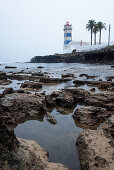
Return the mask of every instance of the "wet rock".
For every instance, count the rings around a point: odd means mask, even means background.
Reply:
[[[13,66],[5,66],[5,69],[9,69],[13,68],[14,69],[18,67]]]
[[[3,91],[3,95],[14,93],[14,92],[13,88],[7,88]]]
[[[0,80],[7,80],[7,76],[6,73],[0,72]]]
[[[45,100],[38,96],[32,94],[22,93],[11,93],[13,94],[8,94],[1,98],[0,105],[1,106],[0,110],[2,119],[4,119],[4,123],[5,122],[8,124],[14,124],[14,125],[21,119],[25,118],[27,116],[33,116],[41,114],[44,115],[46,113]]]
[[[114,154],[114,150],[112,144],[111,146],[112,140],[112,138],[107,137],[104,132],[103,130],[86,130],[80,134],[77,141],[77,145],[79,154],[79,156],[81,163],[82,170],[88,169],[89,170],[112,170],[114,166],[113,156]]]
[[[99,81],[102,81],[102,79],[99,79]]]
[[[46,95],[45,98],[46,103],[47,107],[52,107],[56,105],[56,97],[60,96],[59,95],[59,92],[54,92],[49,95]]]
[[[90,76],[86,74],[82,73],[84,74],[80,74],[79,77],[84,77],[84,76],[88,79],[92,79],[98,77],[96,76]]]
[[[67,93],[63,91],[63,92],[60,93],[58,97],[56,97],[56,103],[61,106],[64,107],[70,107],[75,103],[77,102],[75,97],[72,93],[68,92]]]
[[[107,81],[112,81],[112,79],[110,78],[108,78]]]
[[[42,84],[38,82],[32,82],[29,81],[25,82],[21,84],[21,88],[28,88],[37,89],[42,88]]]
[[[45,67],[39,66],[36,68],[43,68]]]
[[[114,79],[114,76],[109,76],[107,77],[105,78],[107,79]]]
[[[52,124],[57,124],[57,122],[53,115],[51,113],[47,112],[46,115],[48,121]]]
[[[8,85],[12,83],[12,81],[10,80],[0,80],[0,85]]]
[[[69,77],[73,78],[74,76],[74,74],[69,74],[71,73],[67,74],[62,74],[62,78],[65,78]]]
[[[44,73],[33,73],[30,75],[35,76],[44,76]]]
[[[113,92],[110,92],[106,93],[102,93],[94,94],[90,94],[90,95],[85,97],[84,103],[87,105],[92,106],[102,107],[107,109],[108,110],[113,111],[114,109],[114,93]]]
[[[72,82],[76,85],[74,86],[81,86],[87,84],[87,82],[82,80],[76,80]]]
[[[65,79],[61,78],[63,79],[57,78],[40,78],[40,82],[47,83],[58,83],[70,81],[70,79]]]
[[[106,110],[105,108],[90,106],[85,106],[87,107],[78,108],[74,113],[73,118],[79,122],[79,123],[89,125],[87,126],[91,126],[104,122],[109,116],[109,115]]]
[[[95,92],[96,89],[95,88],[91,88],[90,91]]]

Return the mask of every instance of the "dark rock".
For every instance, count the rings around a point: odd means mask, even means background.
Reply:
[[[39,66],[36,68],[43,68],[45,67]]]
[[[13,68],[13,69],[18,67],[12,66],[5,66],[5,69],[8,69]]]
[[[84,76],[88,79],[92,79],[98,77],[96,76],[90,76],[86,74],[82,73],[84,74],[80,74],[79,77],[83,77]]]
[[[18,142],[15,135],[13,130],[8,130],[8,129],[3,123],[1,119],[0,121],[0,152],[1,150],[4,151],[6,149],[11,150],[13,147],[14,149],[15,143],[17,146]]]
[[[38,82],[31,82],[27,81],[29,82],[25,82],[21,84],[21,88],[28,88],[37,89],[42,88],[42,84]]]
[[[112,65],[111,68],[114,68],[114,65]]]
[[[67,74],[62,74],[62,78],[71,77],[73,78],[74,76],[74,74],[69,74],[71,73]]]
[[[70,79],[65,79],[61,78],[63,79],[57,78],[40,78],[40,82],[45,83],[58,83],[70,81]]]
[[[6,73],[0,72],[0,80],[7,80],[7,76]]]
[[[90,91],[95,92],[95,88],[91,88]]]
[[[7,88],[3,91],[3,95],[14,93],[14,92],[13,88]]]
[[[44,73],[33,73],[30,75],[35,76],[44,76]]]

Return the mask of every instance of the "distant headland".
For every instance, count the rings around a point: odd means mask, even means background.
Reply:
[[[109,47],[108,47],[98,50],[91,51],[85,52],[78,52],[75,50],[72,51],[72,53],[62,54],[58,54],[42,56],[37,56],[33,57],[30,61],[30,63],[92,63],[109,64],[114,64],[114,45],[113,45]]]

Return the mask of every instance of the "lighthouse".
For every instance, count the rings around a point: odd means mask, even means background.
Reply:
[[[68,45],[72,40],[72,26],[73,25],[69,24],[68,20],[64,26],[64,49],[68,47]]]

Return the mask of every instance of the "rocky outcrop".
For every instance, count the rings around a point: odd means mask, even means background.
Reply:
[[[86,105],[93,106],[101,107],[105,108],[110,111],[114,111],[114,93],[112,92],[108,92],[104,93],[98,93],[96,94],[90,93],[90,96],[85,98],[84,104],[85,103]]]
[[[8,161],[6,156],[6,161],[2,164],[2,168],[5,170],[5,169],[9,170],[14,169],[26,170],[26,169],[43,170],[55,170],[53,169],[60,170],[67,170],[69,169],[65,166],[59,163],[55,163],[49,162],[48,155],[48,153],[42,148],[40,146],[37,142],[29,140],[25,140],[20,138],[18,138],[19,144],[18,148],[12,151],[12,154],[10,160],[9,159]],[[0,163],[1,165],[1,161]]]
[[[38,96],[32,94],[20,93],[11,93],[13,94],[8,94],[1,98],[0,101],[0,111],[2,120],[4,120],[4,122],[8,124],[12,124],[15,125],[19,120],[24,118],[28,116],[33,116],[38,115],[42,113],[44,115],[46,113],[45,100]]]
[[[40,81],[38,82],[47,83],[60,83],[70,81],[72,79],[66,78],[48,78],[44,77],[46,78],[40,78]]]
[[[36,56],[29,61],[32,63],[79,63],[77,62],[84,63],[99,63],[104,64],[102,63],[109,64],[107,63],[113,64],[114,62],[114,49],[103,49],[99,50],[86,52],[78,52],[66,54],[58,54],[46,56]]]
[[[38,82],[32,81],[34,82],[30,82],[29,81],[25,82],[21,84],[21,88],[28,88],[37,89],[42,88],[42,84]]]
[[[79,123],[84,124],[90,126],[98,125],[100,123],[104,122],[109,116],[109,112],[108,114],[105,108],[96,107],[92,106],[88,106],[79,108],[74,112],[73,117],[73,118],[79,122]]]
[[[78,136],[77,144],[79,155],[80,160],[81,162],[82,170],[112,170],[114,166],[114,146],[113,139],[111,137],[107,137],[107,136],[103,130],[86,130],[82,133],[81,133],[79,137]]]

